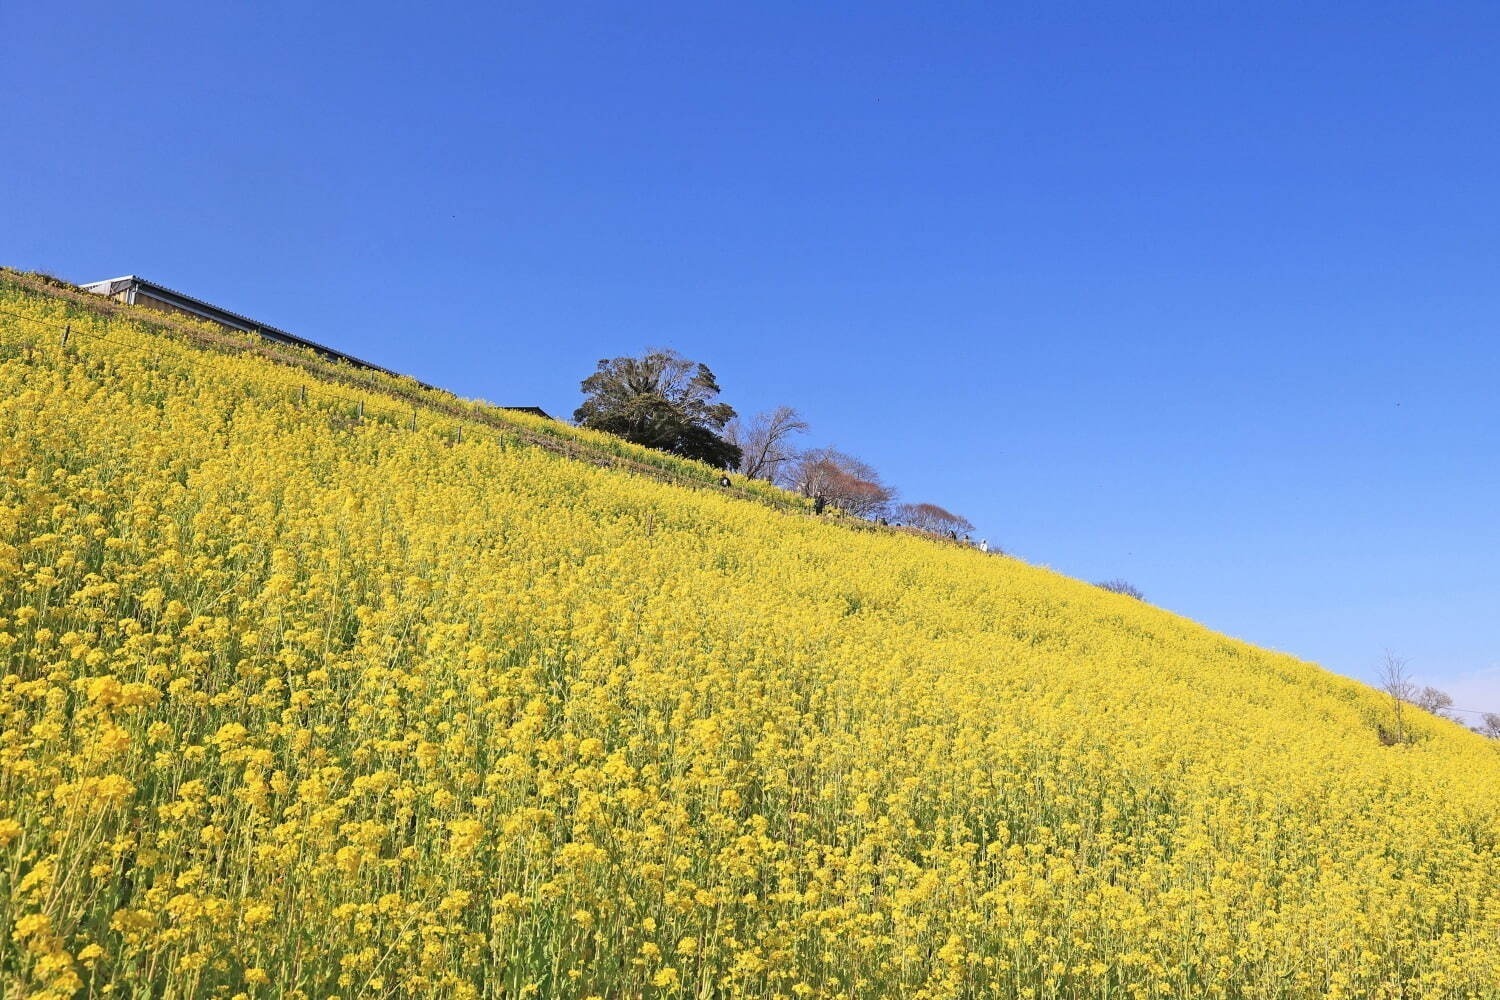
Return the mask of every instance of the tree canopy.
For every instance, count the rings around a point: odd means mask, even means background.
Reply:
[[[706,462],[720,468],[734,468],[741,460],[741,449],[720,435],[725,426],[736,414],[730,405],[715,401],[720,389],[711,370],[668,349],[655,349],[640,357],[620,357],[599,360],[597,370],[580,384],[586,399],[573,416],[581,425],[613,433],[641,445]]]
[[[1141,600],[1145,599],[1144,595],[1137,587],[1125,580],[1117,578],[1098,582],[1094,585],[1104,590]]]
[[[872,519],[887,513],[896,495],[895,489],[884,483],[874,468],[861,460],[831,448],[820,448],[803,452],[779,473],[778,479],[781,485],[810,497],[820,497],[846,513]]]
[[[790,437],[808,431],[808,423],[791,407],[783,405],[771,411],[758,414],[749,424],[743,424],[737,419],[730,422],[724,431],[726,439],[740,447],[743,454],[737,469],[749,478],[775,481],[783,466],[796,458],[796,451],[790,447]]]
[[[938,534],[951,533],[955,535],[965,534],[974,530],[974,525],[966,518],[931,503],[902,504],[893,510],[894,516],[902,522],[914,528]]]

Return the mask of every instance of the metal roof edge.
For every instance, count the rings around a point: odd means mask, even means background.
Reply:
[[[327,358],[343,361],[355,366],[409,381],[423,389],[453,394],[441,388],[316,342],[259,322],[248,317],[133,274],[78,285],[87,291],[107,285],[107,295],[124,289],[113,287],[119,283],[128,282],[136,287],[166,298],[174,298],[197,309],[190,311],[212,321],[213,313],[233,319],[247,328],[244,332],[251,332],[311,349]],[[501,408],[536,413],[548,419],[554,419],[539,407],[522,406]]]
[[[218,314],[234,320],[248,328],[247,332],[256,332],[314,350],[322,354],[399,378],[409,377],[344,352],[267,324],[137,275],[132,274],[79,286],[87,289],[109,284],[111,294],[120,290],[113,287],[117,282],[131,282],[136,288],[175,299],[211,314]],[[212,319],[211,315],[202,318]]]

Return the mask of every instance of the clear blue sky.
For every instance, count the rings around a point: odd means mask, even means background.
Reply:
[[[665,344],[710,364],[742,413],[788,402],[810,418],[814,437],[869,459],[912,500],[933,500],[970,516],[989,539],[1026,558],[1087,579],[1124,576],[1161,604],[1229,633],[1368,678],[1387,646],[1469,708],[1500,709],[1500,5],[1081,5],[559,5],[39,4],[0,5],[0,262],[84,281],[134,272],[465,394],[569,415],[596,359]]]

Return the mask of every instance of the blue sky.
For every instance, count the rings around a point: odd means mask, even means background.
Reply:
[[[1237,636],[1369,678],[1387,647],[1408,657],[1419,680],[1448,688],[1463,707],[1500,711],[1500,256],[1499,5],[971,5],[365,5],[356,11],[297,4],[12,5],[0,9],[0,262],[84,281],[134,272],[471,396],[569,414],[596,359],[665,344],[710,364],[742,413],[791,403],[814,425],[809,443],[833,444],[872,462],[912,500],[932,500],[968,515],[992,543],[1075,576],[1128,578],[1158,603]]]

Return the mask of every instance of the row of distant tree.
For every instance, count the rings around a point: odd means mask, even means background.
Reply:
[[[1500,739],[1500,713],[1484,712],[1476,723],[1460,718],[1450,695],[1432,686],[1419,686],[1411,677],[1406,659],[1387,650],[1381,672],[1381,689],[1391,697],[1393,705],[1394,729],[1386,734],[1390,743],[1409,742],[1410,736],[1406,722],[1406,709],[1416,709],[1472,727],[1481,734],[1494,739]]]
[[[580,424],[618,435],[639,444],[739,472],[749,478],[769,481],[859,517],[890,520],[936,534],[967,535],[974,527],[967,519],[932,503],[897,504],[897,491],[868,463],[831,447],[798,448],[798,442],[810,426],[792,406],[781,406],[743,422],[731,406],[717,400],[720,389],[709,367],[660,348],[641,356],[600,360],[596,371],[581,383],[586,400],[573,415]],[[1394,730],[1382,733],[1391,743],[1410,741],[1405,709],[1420,710],[1457,721],[1451,696],[1431,686],[1419,687],[1409,679],[1405,660],[1387,653],[1381,684],[1394,703]],[[1129,582],[1115,578],[1095,584],[1105,590],[1143,600],[1145,596]],[[1500,739],[1500,714],[1486,713],[1474,729]]]
[[[720,388],[710,368],[667,349],[655,349],[640,357],[605,358],[581,385],[585,398],[573,417],[579,424],[615,434],[633,442],[772,483],[825,503],[851,515],[874,520],[883,519],[937,534],[966,535],[975,529],[968,519],[933,503],[897,503],[898,493],[869,463],[832,447],[798,447],[810,426],[795,408],[785,405],[743,421],[731,406],[718,400]]]

